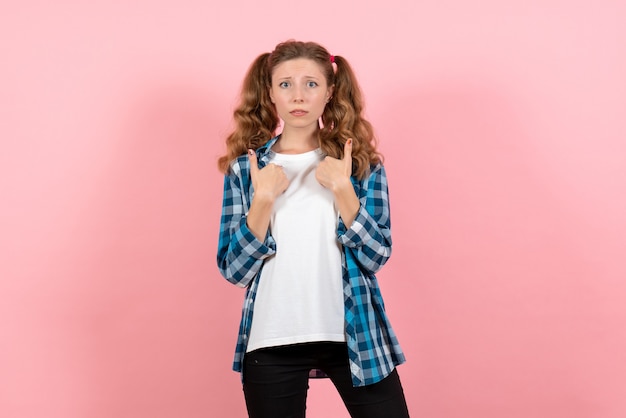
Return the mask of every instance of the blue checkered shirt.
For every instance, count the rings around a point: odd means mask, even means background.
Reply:
[[[340,218],[337,230],[337,239],[342,245],[342,270],[345,313],[345,333],[353,386],[364,386],[378,382],[388,375],[395,366],[404,362],[405,358],[385,312],[384,304],[375,274],[391,256],[390,218],[387,181],[383,166],[379,164],[372,167],[367,177],[363,180],[351,179],[361,205],[358,213],[350,228],[346,228]],[[261,270],[265,260],[274,255],[277,250],[275,242],[269,231],[263,243],[257,239],[247,227],[246,218],[254,192],[251,184],[248,158],[244,154],[232,162],[225,178],[217,261],[220,272],[230,282],[246,290],[233,368],[240,373],[251,327],[255,299]],[[273,139],[256,151],[260,169],[269,163],[269,151],[277,138]],[[321,371],[312,370],[311,377],[323,377]]]

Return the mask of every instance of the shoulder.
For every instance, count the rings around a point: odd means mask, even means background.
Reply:
[[[362,197],[374,193],[372,194],[386,193],[388,186],[387,178],[384,166],[380,163],[377,163],[370,166],[364,177],[360,179],[354,176],[351,177],[351,181],[358,196]]]
[[[250,168],[249,160],[247,154],[242,154],[230,162],[229,167],[228,175],[233,176],[240,177],[244,177],[248,176]],[[257,155],[258,160],[261,161],[270,151],[271,146],[275,143],[278,138],[278,135],[268,141],[263,145],[256,150],[255,151]]]
[[[246,154],[243,154],[232,160],[229,166],[229,170],[228,174],[233,175],[238,177],[242,174],[240,173],[249,171],[250,166],[249,164],[249,160]]]
[[[362,179],[359,179],[353,176],[352,178],[354,182],[363,184],[367,184],[373,182],[382,181],[386,182],[386,174],[385,169],[382,163],[377,163],[375,164],[371,164],[368,170]]]

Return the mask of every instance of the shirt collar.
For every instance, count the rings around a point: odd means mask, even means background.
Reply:
[[[271,148],[275,142],[279,139],[280,135],[277,135],[262,146],[257,149],[257,154],[261,168],[268,164],[270,160],[271,156]]]

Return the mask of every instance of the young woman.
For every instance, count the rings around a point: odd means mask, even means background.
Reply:
[[[330,377],[352,417],[409,417],[403,392],[395,366],[404,362],[404,356],[387,318],[375,274],[387,261],[391,252],[390,218],[386,175],[376,148],[372,127],[363,117],[362,97],[353,72],[345,58],[331,55],[319,44],[289,41],[277,45],[273,52],[260,55],[253,63],[244,80],[240,104],[234,113],[235,129],[226,140],[227,154],[220,158],[219,167],[225,174],[223,203],[217,260],[221,273],[230,283],[247,288],[235,357],[234,370],[241,372],[249,417],[304,417],[309,377]],[[283,120],[281,133],[276,136],[279,120]]]

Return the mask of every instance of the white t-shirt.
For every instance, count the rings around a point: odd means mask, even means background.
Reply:
[[[338,217],[332,192],[319,184],[315,177],[315,170],[323,156],[320,149],[295,155],[272,153],[270,162],[282,166],[290,182],[289,188],[275,201],[270,224],[270,231],[276,243],[276,252],[274,256],[266,260],[262,270],[257,291],[250,335],[247,347],[248,352],[259,348],[318,341],[344,342],[344,312],[341,249],[336,237]]]

